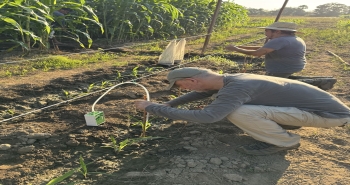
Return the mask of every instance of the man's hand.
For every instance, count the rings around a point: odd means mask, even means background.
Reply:
[[[136,99],[135,104],[136,109],[141,110],[145,110],[146,107],[150,105],[155,104],[149,101],[143,100],[137,100]]]

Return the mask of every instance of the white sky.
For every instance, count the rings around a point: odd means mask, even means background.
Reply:
[[[280,9],[285,1],[286,0],[233,0],[235,3],[243,6],[247,8],[262,8],[266,10],[271,10]],[[348,6],[350,6],[350,0],[289,0],[287,4],[287,7],[297,7],[301,5],[307,5],[309,9],[305,10],[307,11],[311,11],[315,9],[318,5],[321,5],[329,3],[335,3],[344,4]]]

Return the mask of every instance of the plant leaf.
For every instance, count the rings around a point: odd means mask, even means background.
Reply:
[[[66,179],[67,178],[68,178],[74,174],[76,170],[77,169],[73,169],[69,171],[64,174],[63,175],[51,180],[47,185],[54,185]]]

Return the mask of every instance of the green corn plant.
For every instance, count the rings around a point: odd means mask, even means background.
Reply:
[[[11,109],[9,109],[5,111],[12,116],[15,114],[15,110]]]
[[[63,89],[62,90],[66,98],[69,98],[70,96],[70,95],[69,91],[67,91]]]
[[[21,47],[23,51],[30,51],[38,42],[40,50],[49,48],[48,36],[51,30],[50,24],[54,21],[53,12],[62,7],[72,8],[75,12],[71,15],[67,16],[67,25],[66,32],[69,34],[63,34],[66,38],[71,39],[79,43],[84,48],[80,37],[86,38],[88,47],[92,45],[92,40],[87,30],[89,25],[90,24],[99,26],[102,33],[104,32],[102,25],[91,7],[85,5],[85,0],[82,0],[78,3],[72,0],[67,1],[45,0],[19,0],[11,1],[7,0],[0,3],[0,35],[2,39],[0,43],[13,43],[7,50],[12,50],[18,47]]]
[[[75,173],[79,171],[79,172],[83,174],[86,179],[87,173],[87,166],[95,162],[93,162],[86,164],[85,165],[84,160],[81,155],[79,159],[80,167],[70,170],[62,175],[53,179],[49,181],[46,185],[55,185],[61,182],[70,177]]]
[[[54,185],[58,184],[58,183],[63,181],[73,175],[78,169],[73,169],[69,171],[64,174],[63,175],[53,179],[46,184],[47,185]]]
[[[86,164],[85,165],[84,160],[80,154],[79,163],[80,161],[80,170],[79,170],[83,175],[85,179],[87,176],[87,172],[88,174]]]
[[[154,68],[152,67],[146,67],[145,70],[146,71],[149,73],[151,73],[152,72]]]
[[[109,136],[110,140],[111,138],[112,143],[112,147],[114,151],[115,152],[116,152],[120,149],[117,148],[119,148],[117,142],[113,136]]]
[[[99,88],[103,89],[106,88],[109,84],[111,82],[107,81],[102,81],[101,83],[101,87]]]
[[[90,84],[87,90],[88,93],[91,92],[91,91],[94,87],[94,83]]]
[[[138,68],[140,67],[137,66],[133,68],[132,71],[132,76],[137,77],[138,75]]]
[[[141,137],[146,137],[146,132],[149,127],[151,127],[151,123],[149,122],[143,121],[141,124],[142,130]]]
[[[6,69],[5,76],[10,77],[12,76],[12,71],[11,73],[8,69],[7,71]]]
[[[132,144],[137,143],[144,141],[157,139],[161,139],[164,137],[142,137],[138,138],[126,139],[122,141],[119,143],[118,152],[124,151],[122,150],[127,146]]]
[[[119,81],[121,78],[122,80],[122,76],[120,72],[118,71],[116,71],[117,75],[115,79]]]
[[[137,120],[130,125],[133,126],[141,126],[142,130],[141,135],[139,136],[144,137],[146,137],[146,133],[147,129],[151,127],[152,125],[150,121],[153,119],[146,121],[146,113],[144,113],[144,116],[142,121],[138,120],[134,117],[133,117],[130,115],[128,115],[129,120]]]

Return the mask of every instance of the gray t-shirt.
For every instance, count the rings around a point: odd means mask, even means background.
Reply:
[[[244,104],[255,105],[275,106],[282,107],[295,107],[301,110],[308,111],[327,118],[341,118],[350,117],[350,110],[347,106],[334,96],[316,87],[296,80],[267,76],[243,73],[236,74],[224,74],[224,86],[219,91],[203,92],[196,92],[194,91],[168,102],[171,106],[175,106],[212,96],[215,93],[217,93],[215,100],[210,104],[201,110],[192,110],[178,109],[162,105],[150,105],[146,107],[146,111],[156,115],[162,116],[177,120],[184,120],[205,123],[210,123],[218,121],[222,119],[239,107]]]
[[[301,71],[304,67],[306,63],[305,53],[306,51],[306,47],[305,43],[301,38],[294,36],[284,36],[275,38],[268,41],[262,48],[269,48],[275,50],[265,55],[265,67],[267,72],[272,73],[293,73]]]

